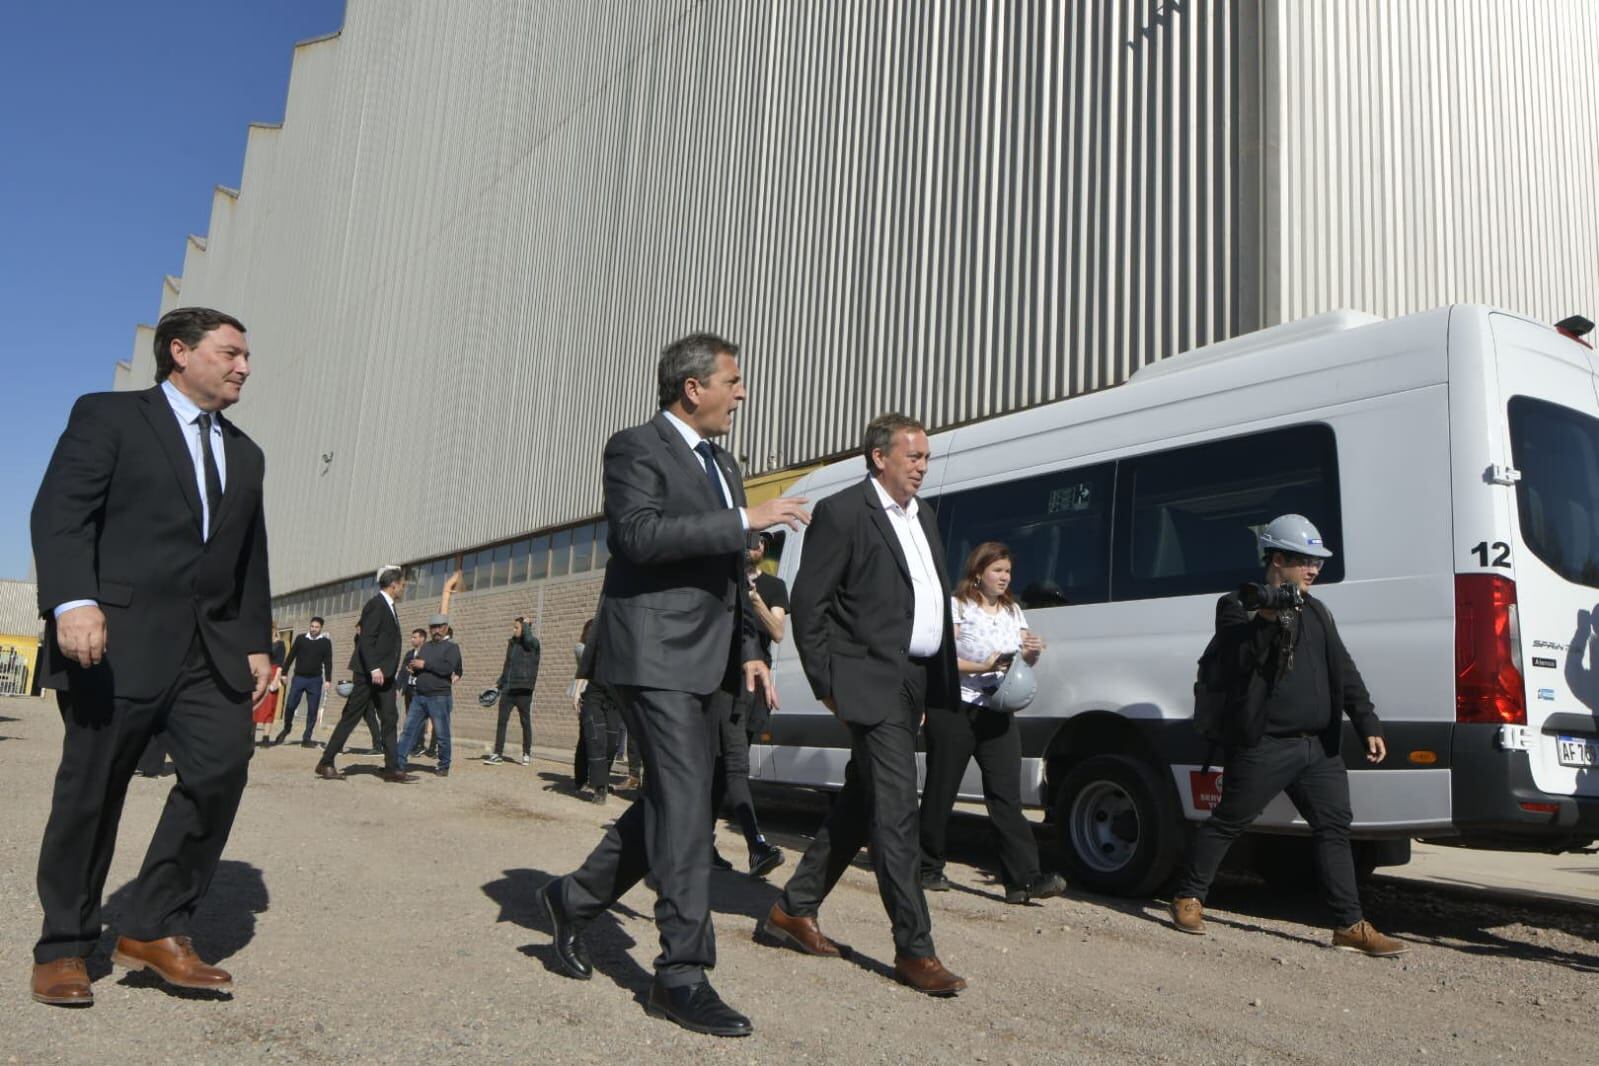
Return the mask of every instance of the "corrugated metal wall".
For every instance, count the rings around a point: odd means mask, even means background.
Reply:
[[[239,196],[218,192],[209,235],[186,256],[180,301],[230,309],[250,326],[255,373],[235,417],[266,448],[274,588],[281,592],[519,534],[597,512],[600,448],[607,434],[653,410],[653,362],[662,343],[693,328],[713,328],[743,343],[751,397],[729,443],[753,475],[849,449],[872,414],[898,408],[941,427],[1118,382],[1144,361],[1232,335],[1259,317],[1252,286],[1239,287],[1240,181],[1236,117],[1252,104],[1239,90],[1238,40],[1253,41],[1254,4],[1219,0],[938,4],[464,0],[349,0],[343,34],[298,49],[283,127],[253,127]]]
[[[1599,231],[1593,206],[1599,202],[1599,5],[1587,0],[1299,0],[1271,3],[1266,10],[1269,157],[1265,187],[1277,198],[1268,208],[1266,317],[1269,323],[1348,306],[1387,316],[1463,301],[1497,304],[1549,321],[1599,310]]]

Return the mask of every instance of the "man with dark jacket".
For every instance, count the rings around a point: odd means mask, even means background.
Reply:
[[[519,713],[522,736],[522,766],[530,765],[532,735],[531,718],[531,701],[540,663],[541,646],[528,619],[519,615],[513,622],[511,635],[508,641],[505,661],[495,686],[500,692],[495,749],[485,760],[489,764],[501,763],[510,713],[513,708]]]
[[[177,988],[227,991],[232,978],[199,958],[190,939],[194,915],[212,883],[246,784],[251,753],[251,705],[264,695],[270,678],[271,617],[261,449],[220,413],[237,402],[250,371],[250,350],[242,322],[216,310],[190,307],[167,312],[155,329],[156,386],[147,390],[84,395],[76,403],[48,465],[30,516],[39,604],[45,623],[43,681],[56,695],[64,733],[36,879],[44,920],[33,954],[32,997],[42,1003],[82,1007],[94,1002],[87,961],[102,938],[102,898],[130,776],[151,739],[160,738],[178,769],[138,875],[124,891],[112,963],[150,972]]]
[[[429,639],[409,661],[407,667],[416,677],[415,694],[411,703],[399,749],[399,768],[404,771],[414,743],[420,739],[423,720],[431,721],[438,757],[435,774],[440,777],[448,776],[451,763],[451,733],[450,718],[453,708],[453,683],[464,673],[460,648],[449,638],[450,628],[448,616],[435,613],[429,622]]]
[[[377,575],[378,592],[366,602],[360,617],[352,662],[355,671],[353,692],[315,770],[316,776],[326,780],[343,780],[345,775],[334,766],[351,731],[369,710],[375,709],[380,727],[379,742],[386,762],[380,778],[388,783],[412,783],[416,778],[405,771],[396,747],[396,677],[401,657],[401,629],[398,621],[396,604],[403,594],[406,582],[404,571],[399,566],[390,564],[380,569]]]
[[[331,682],[333,655],[332,639],[323,631],[324,620],[320,617],[312,617],[307,632],[296,637],[283,664],[284,671],[294,668],[283,713],[283,726],[275,742],[281,744],[292,730],[295,713],[302,695],[306,697],[308,706],[306,723],[301,744],[305,747],[313,746],[312,734],[316,725],[325,682]]]
[[[1218,604],[1214,650],[1226,698],[1221,717],[1225,772],[1221,799],[1208,820],[1197,826],[1172,905],[1173,922],[1184,932],[1203,935],[1203,899],[1229,846],[1279,792],[1285,792],[1311,828],[1324,897],[1337,922],[1331,946],[1378,956],[1403,954],[1406,945],[1380,933],[1363,918],[1349,841],[1352,818],[1347,771],[1341,755],[1343,717],[1346,713],[1363,742],[1368,763],[1382,763],[1387,754],[1380,724],[1362,678],[1339,635],[1329,609],[1308,593],[1326,558],[1332,557],[1315,526],[1300,515],[1284,515],[1270,522],[1258,535],[1266,567],[1264,584],[1222,597]]]
[[[921,993],[947,998],[966,988],[967,981],[947,969],[935,954],[930,917],[920,878],[916,737],[928,707],[957,707],[960,697],[951,611],[951,592],[935,516],[917,497],[932,451],[922,424],[901,414],[884,414],[867,425],[862,449],[869,477],[820,501],[804,543],[791,600],[795,644],[814,695],[850,729],[851,757],[829,815],[760,927],[764,940],[815,955],[838,957],[842,949],[820,931],[817,918],[820,906],[857,855],[868,844],[881,898],[889,915],[895,948],[894,977]]]

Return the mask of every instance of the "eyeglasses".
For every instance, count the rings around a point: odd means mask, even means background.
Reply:
[[[1303,556],[1289,556],[1284,560],[1287,567],[1301,567],[1318,570],[1322,568],[1325,560],[1319,557]]]

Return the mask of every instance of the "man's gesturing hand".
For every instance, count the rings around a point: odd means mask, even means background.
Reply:
[[[248,662],[254,681],[254,685],[251,699],[252,705],[260,701],[266,692],[270,680],[272,669],[269,655],[265,653],[254,653],[248,655]]]
[[[779,707],[778,698],[770,668],[764,661],[756,659],[744,662],[743,669],[746,692],[757,693],[757,685],[764,694],[767,707],[775,712]]]
[[[796,530],[810,522],[810,513],[802,506],[809,501],[801,497],[779,497],[746,509],[746,516],[751,531],[758,531],[780,524]]]
[[[106,653],[107,640],[105,616],[98,605],[90,604],[67,610],[56,619],[56,641],[62,653],[86,669],[98,664]]]

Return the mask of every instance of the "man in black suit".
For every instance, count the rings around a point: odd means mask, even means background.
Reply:
[[[808,518],[799,500],[781,498],[746,508],[741,476],[731,456],[708,438],[724,436],[744,395],[734,344],[711,334],[694,334],[665,348],[658,363],[660,413],[648,423],[615,433],[604,450],[604,493],[611,554],[600,601],[580,675],[616,691],[630,733],[638,738],[646,770],[644,795],[612,826],[580,870],[551,882],[542,894],[555,928],[557,959],[569,975],[586,980],[592,973],[581,930],[647,874],[657,894],[656,917],[662,947],[647,1009],[694,1031],[726,1036],[748,1035],[750,1021],[723,1003],[705,977],[716,961],[708,898],[712,835],[709,813],[713,757],[712,694],[740,684],[775,697],[754,629],[742,564],[751,532],[780,522],[796,527]]]
[[[250,708],[266,689],[272,640],[261,450],[219,412],[237,401],[251,368],[244,326],[231,316],[205,308],[180,308],[162,317],[154,333],[158,386],[145,391],[85,395],[76,403],[44,476],[30,519],[41,612],[46,620],[46,686],[55,690],[66,733],[37,873],[44,928],[34,951],[33,998],[54,1005],[88,1005],[94,999],[84,961],[99,941],[101,897],[129,780],[150,739],[160,737],[178,773],[135,883],[111,959],[133,970],[148,969],[179,987],[228,991],[230,975],[201,961],[188,939],[190,921],[215,872],[245,786],[252,739]]]
[[[365,603],[358,624],[352,661],[353,689],[314,772],[320,779],[345,780],[345,774],[333,765],[354,727],[375,707],[377,712],[384,763],[381,779],[391,783],[412,783],[417,777],[401,769],[397,753],[396,722],[397,675],[401,658],[401,632],[396,606],[404,591],[406,580],[402,567],[390,564],[380,568],[376,575],[379,591]]]
[[[820,905],[863,846],[870,843],[879,892],[890,917],[896,951],[894,970],[899,980],[928,995],[951,996],[967,985],[944,967],[934,953],[930,919],[920,880],[915,739],[927,707],[954,707],[959,698],[948,580],[935,515],[916,498],[931,453],[924,427],[903,415],[887,414],[874,419],[866,429],[863,449],[870,477],[820,502],[808,533],[790,600],[796,646],[815,696],[849,726],[853,747],[844,782],[826,821],[760,928],[764,938],[811,954],[837,956],[841,949],[820,932],[816,919]]]

